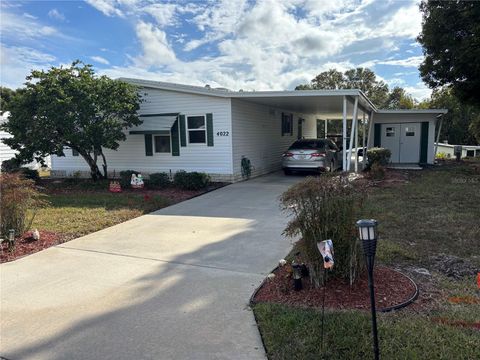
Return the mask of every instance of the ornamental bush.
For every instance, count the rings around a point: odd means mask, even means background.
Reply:
[[[160,173],[153,173],[149,175],[149,179],[148,182],[149,186],[156,188],[164,188],[170,186],[172,183],[168,174],[164,172]]]
[[[125,189],[130,187],[132,174],[138,175],[140,172],[133,170],[126,170],[120,172],[120,183],[121,187]]]
[[[370,169],[373,164],[377,163],[382,166],[387,166],[390,161],[391,153],[392,152],[388,149],[384,148],[371,148],[367,150],[367,160],[368,158],[367,168]]]
[[[187,190],[198,190],[203,189],[207,187],[210,181],[210,178],[207,173],[178,171],[174,176],[174,185],[182,189]]]
[[[300,250],[309,269],[311,280],[316,287],[320,287],[323,282],[323,260],[316,243],[330,238],[333,242],[335,263],[333,269],[333,275],[341,278],[348,279],[351,284],[355,281],[363,264],[363,255],[360,243],[357,239],[355,225],[359,212],[362,207],[365,191],[362,185],[349,180],[348,175],[309,177],[289,188],[280,198],[283,210],[293,216],[283,234],[292,237],[299,235],[303,238]]]
[[[10,229],[14,229],[16,235],[20,235],[29,229],[34,219],[37,210],[45,203],[42,199],[42,196],[35,187],[35,181],[23,178],[19,173],[2,173],[0,176],[0,200],[1,205],[0,228],[0,235],[7,237]]]

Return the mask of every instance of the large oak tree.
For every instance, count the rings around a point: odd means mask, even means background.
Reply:
[[[69,67],[53,67],[47,71],[32,71],[27,78],[26,86],[18,91],[10,100],[8,106],[10,113],[8,121],[0,127],[14,136],[2,141],[19,152],[16,156],[23,163],[29,162],[35,159],[40,162],[46,156],[53,154],[64,157],[64,148],[70,148],[78,152],[90,167],[91,176],[94,180],[107,177],[107,161],[104,153],[105,149],[117,150],[121,141],[126,140],[125,130],[132,126],[139,125],[143,122],[138,118],[137,111],[142,100],[137,88],[130,84],[103,76],[96,76],[91,66],[75,60]],[[103,173],[99,168],[97,162],[101,158]]]
[[[423,80],[432,88],[444,86],[450,86],[461,100],[480,107],[480,1],[427,1],[423,0],[420,5],[420,9],[423,14],[422,30],[418,40],[423,47],[425,58],[419,68]]]

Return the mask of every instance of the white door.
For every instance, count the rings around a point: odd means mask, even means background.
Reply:
[[[400,146],[400,163],[418,163],[420,159],[420,133],[421,127],[420,123],[407,123],[401,125]]]
[[[391,163],[400,163],[400,136],[401,128],[400,124],[382,124],[381,141],[381,146],[390,150],[391,152]]]
[[[407,123],[403,124],[382,124],[381,146],[390,150],[391,152],[391,163],[418,163],[420,158],[420,133],[421,127],[420,123]]]

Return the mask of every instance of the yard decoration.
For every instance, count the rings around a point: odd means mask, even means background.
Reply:
[[[377,328],[375,303],[374,284],[373,274],[374,262],[376,252],[377,240],[377,221],[372,219],[363,219],[356,222],[359,233],[359,239],[362,241],[364,253],[366,259],[368,274],[368,282],[370,293],[372,320],[373,346],[375,360],[379,360],[379,352]]]
[[[143,178],[141,174],[138,174],[138,176],[134,174],[132,174],[131,179],[131,187],[134,189],[141,189],[144,187],[144,183]]]
[[[122,192],[122,189],[120,183],[117,181],[111,181],[109,185],[109,191],[113,193],[118,193]]]
[[[39,229],[34,229],[34,231],[32,233],[32,238],[36,241],[40,240],[40,234],[38,230]]]

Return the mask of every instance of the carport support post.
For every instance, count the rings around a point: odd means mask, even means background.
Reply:
[[[441,131],[443,122],[443,117],[444,116],[440,117],[440,122],[438,131],[435,145],[434,152],[434,161],[435,161],[437,153],[438,145]]]
[[[357,121],[358,103],[358,96],[355,97],[353,112],[352,125],[350,137],[350,141],[348,154],[347,165],[347,171],[350,171],[350,167],[352,150],[354,139],[356,129],[355,129]]]
[[[369,149],[371,144],[371,135],[373,128],[373,110],[369,115],[369,127],[367,141],[367,149]]]
[[[366,118],[364,110],[363,113],[362,130],[363,128],[362,146],[362,161],[363,169],[365,169],[366,150],[365,145],[366,147],[366,140],[365,142],[366,136],[366,129],[365,118]]]
[[[343,96],[343,120],[342,141],[342,147],[343,145],[342,153],[343,161],[342,166],[342,170],[345,171],[347,170],[347,160],[346,162],[347,156],[346,149],[347,145],[346,141],[347,133],[347,101],[346,96]]]

